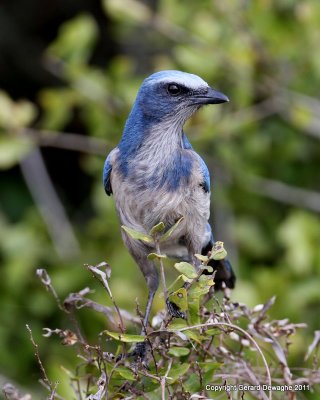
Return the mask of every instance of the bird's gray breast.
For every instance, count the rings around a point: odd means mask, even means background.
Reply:
[[[147,157],[138,157],[130,166],[130,174],[123,176],[120,171],[114,168],[111,180],[117,210],[122,224],[139,231],[147,232],[155,225],[161,221],[168,227],[172,226],[180,216],[184,217],[183,221],[170,239],[170,244],[177,243],[183,237],[192,235],[201,237],[205,234],[206,224],[209,217],[210,194],[205,192],[201,186],[203,178],[197,157],[193,157],[192,151],[187,150],[188,161],[181,174],[181,165],[167,155],[160,158],[158,163],[151,163]],[[190,165],[190,172],[186,171]]]

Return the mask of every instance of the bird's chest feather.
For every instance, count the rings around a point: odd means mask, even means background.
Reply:
[[[174,224],[177,219],[183,216],[184,220],[175,236],[179,236],[191,225],[199,226],[200,231],[209,218],[210,194],[204,191],[201,185],[203,179],[197,158],[189,151],[183,151],[173,155],[165,154],[161,157],[154,156],[151,163],[149,157],[138,157],[130,166],[130,174],[122,177],[120,171],[115,170],[112,185],[117,208],[122,223],[135,229],[148,231],[153,226],[162,220],[168,227]]]

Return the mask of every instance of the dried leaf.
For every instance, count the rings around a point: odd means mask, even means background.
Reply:
[[[304,359],[306,361],[314,350],[317,348],[320,342],[320,331],[318,330],[314,332],[314,337],[313,341],[308,348],[307,352]]]

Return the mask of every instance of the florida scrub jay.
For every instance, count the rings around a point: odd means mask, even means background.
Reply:
[[[195,253],[208,253],[214,242],[211,228],[208,222],[210,210],[210,180],[208,168],[201,157],[195,152],[183,131],[183,127],[187,119],[203,105],[223,103],[229,101],[225,95],[213,89],[203,80],[195,75],[178,71],[160,71],[149,76],[141,86],[130,114],[126,122],[122,137],[118,146],[109,153],[104,166],[103,181],[105,190],[108,195],[113,194],[117,211],[121,224],[140,232],[147,233],[153,226],[162,221],[166,227],[171,227],[182,215],[184,218],[172,235],[161,247],[162,252],[167,255],[199,265],[199,261],[193,257]],[[156,250],[149,245],[131,238],[126,232],[122,231],[123,241],[145,277],[149,292],[144,322],[147,325],[154,295],[159,285],[158,272],[153,262],[147,259],[148,254]],[[215,262],[213,266],[216,271],[215,288],[234,287],[235,277],[229,262],[225,260],[219,262]]]

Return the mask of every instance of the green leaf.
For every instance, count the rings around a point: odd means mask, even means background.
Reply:
[[[200,334],[197,330],[195,330],[189,329],[191,330],[187,330],[183,331],[184,334],[190,339],[191,339],[199,344],[201,344],[206,338]],[[195,323],[194,325],[196,325]]]
[[[189,297],[192,299],[198,299],[202,296],[208,293],[208,292],[210,288],[214,283],[214,281],[210,278],[207,277],[209,276],[204,276],[204,279],[202,279],[194,283],[193,284],[188,293]]]
[[[199,313],[200,306],[200,302],[199,298],[200,296],[196,297],[190,297],[188,304],[188,313],[191,326],[192,325],[196,325],[200,323],[200,311]]]
[[[6,169],[12,167],[23,159],[30,151],[33,147],[32,141],[25,137],[23,138],[13,137],[15,138],[0,138],[0,169]]]
[[[146,257],[150,260],[160,259],[167,258],[167,256],[163,254],[151,253]]]
[[[204,263],[207,263],[209,260],[208,256],[207,256],[200,254],[195,254],[195,257],[199,260]]]
[[[181,222],[184,218],[185,217],[181,217],[165,234],[161,237],[160,242],[162,242],[168,239],[176,229]]]
[[[188,363],[183,363],[181,364],[174,364],[171,369],[168,375],[171,379],[168,380],[168,383],[171,384],[178,380],[179,377],[183,375],[189,370],[190,366],[190,364]]]
[[[124,0],[120,1],[114,0],[104,0],[102,4],[106,11],[107,15],[112,15],[112,17],[118,19],[122,19],[126,24],[130,21],[135,21],[136,23],[143,24],[148,22],[152,18],[151,9],[145,4],[136,1],[130,0]]]
[[[198,287],[191,288],[190,293],[190,298],[194,299],[198,299],[202,296],[203,296],[209,292],[209,287],[204,287],[196,286]]]
[[[206,275],[201,275],[197,281],[193,283],[191,287],[188,292],[188,306],[189,318],[191,325],[195,325],[200,323],[200,298],[209,292],[210,288],[214,283],[211,277]]]
[[[199,362],[199,365],[201,369],[205,372],[212,372],[219,368],[219,367],[224,364],[221,363],[209,361],[210,362]]]
[[[159,387],[159,382],[156,380],[152,378],[143,376],[141,379],[141,385],[143,389],[143,393],[150,393],[150,395],[148,395],[148,399],[157,399],[160,397],[151,397],[154,393]],[[143,400],[146,399],[146,395],[142,397]],[[139,398],[141,397],[137,397],[137,399]]]
[[[158,233],[163,232],[165,230],[165,226],[163,222],[158,223],[157,225],[153,226],[151,230],[149,231],[149,235],[152,236],[153,236]]]
[[[211,251],[210,259],[216,260],[220,260],[226,258],[227,254],[227,252],[224,248],[224,243],[220,241],[216,241]]]
[[[117,332],[113,332],[106,330],[104,330],[103,333],[113,338],[122,342],[131,343],[143,342],[145,339],[145,337],[141,335],[125,334]]]
[[[221,329],[215,328],[211,328],[213,329],[209,329],[204,332],[205,335],[209,336],[213,336],[221,334]]]
[[[170,322],[168,326],[168,329],[171,331],[182,329],[186,327],[187,327],[187,325],[186,321],[180,321],[174,320]]]
[[[34,104],[30,102],[25,100],[13,101],[6,92],[0,90],[0,127],[10,130],[28,126],[36,118],[37,114],[37,110]]]
[[[199,287],[210,287],[214,285],[215,284],[213,279],[212,279],[210,275],[201,275],[198,281]]]
[[[214,273],[213,272],[213,268],[210,266],[204,265],[206,266],[203,266],[202,265],[201,270],[208,272],[210,274]]]
[[[169,297],[169,301],[177,305],[181,312],[182,311],[186,311],[188,308],[187,296],[187,292],[185,288],[181,288],[176,291],[170,294]]]
[[[89,14],[83,13],[69,20],[60,26],[58,36],[48,49],[48,53],[53,56],[64,60],[68,64],[79,64],[86,63],[89,59],[93,50],[94,44],[97,38],[98,30],[95,19]]]
[[[152,237],[148,235],[130,228],[123,225],[121,227],[128,235],[134,239],[143,241],[144,242],[149,243],[153,243],[153,239]]]
[[[186,277],[190,279],[194,279],[197,278],[198,275],[196,271],[194,266],[186,262],[181,262],[179,263],[175,263],[174,267],[182,274],[186,276]]]
[[[179,288],[186,282],[192,282],[192,280],[185,277],[185,276],[181,274],[167,287],[168,291],[174,290],[173,289],[174,287],[178,287]]]
[[[185,390],[191,393],[195,393],[200,391],[201,389],[199,377],[196,373],[192,373],[184,383],[184,385],[183,385]]]
[[[120,366],[115,369],[116,373],[117,372],[124,378],[128,380],[130,380],[135,381],[136,379],[135,375],[133,373],[130,369],[123,366]]]
[[[171,356],[179,357],[188,355],[190,353],[190,349],[183,347],[173,347],[169,349],[168,354],[173,355]]]
[[[211,382],[213,377],[213,374],[223,365],[222,363],[214,362],[200,362],[199,364],[200,368],[204,371],[204,375],[203,378],[204,382]]]

